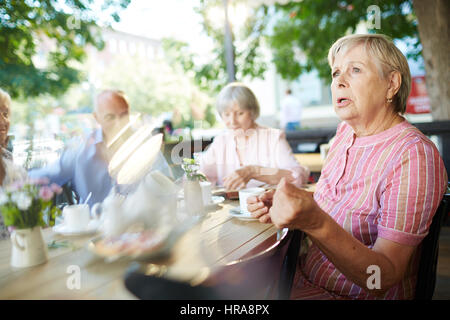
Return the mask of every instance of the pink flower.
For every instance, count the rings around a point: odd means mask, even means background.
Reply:
[[[47,186],[44,186],[40,188],[39,192],[39,196],[42,200],[47,201],[51,200],[53,197],[53,192],[51,188]]]
[[[57,194],[61,194],[63,190],[60,186],[54,183],[53,182],[50,186],[50,187],[52,191],[53,192]]]

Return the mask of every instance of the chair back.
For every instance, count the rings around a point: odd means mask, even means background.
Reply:
[[[450,193],[444,194],[444,196],[433,218],[428,234],[424,239],[421,246],[420,259],[416,285],[415,300],[431,300],[435,289],[438,257],[439,249],[439,237],[441,228],[446,217],[450,209]]]

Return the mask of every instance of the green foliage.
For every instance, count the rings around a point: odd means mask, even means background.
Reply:
[[[189,117],[188,121],[193,123],[191,112],[191,105],[195,105],[204,110],[210,102],[209,96],[199,90],[194,81],[191,74],[185,72],[180,68],[175,67],[171,64],[171,60],[167,61],[160,59],[152,61],[148,61],[148,59],[136,57],[119,57],[106,69],[104,73],[99,75],[99,79],[105,88],[119,88],[125,92],[131,105],[132,110],[152,115],[153,116],[158,116],[164,112],[171,112],[177,110],[185,117]],[[120,73],[120,77],[116,76]]]
[[[182,167],[183,170],[185,171],[187,180],[192,181],[207,181],[207,179],[205,175],[199,172],[198,173],[199,167],[199,166],[196,160],[188,158],[183,158]]]
[[[252,12],[242,28],[233,27],[233,39],[235,54],[236,77],[239,82],[246,77],[261,78],[267,68],[261,49],[265,41],[271,49],[274,63],[278,72],[284,79],[295,80],[303,73],[317,70],[320,77],[326,81],[330,82],[330,71],[327,60],[327,53],[332,43],[342,36],[355,32],[359,24],[365,23],[373,18],[367,11],[369,6],[374,5],[380,7],[381,19],[381,28],[368,31],[383,33],[394,39],[408,39],[408,57],[416,58],[422,53],[417,28],[417,20],[412,9],[412,0],[357,0],[353,1],[331,0],[303,0],[270,7],[263,5],[257,8],[247,8]],[[202,16],[202,24],[207,35],[213,40],[214,46],[211,59],[206,63],[198,63],[198,57],[189,52],[188,44],[174,41],[167,41],[164,46],[166,53],[174,62],[178,62],[184,70],[195,73],[195,81],[202,89],[216,94],[227,82],[224,39],[224,26],[218,27],[208,16],[208,11],[214,7],[223,8],[223,0],[199,0],[195,11]],[[246,1],[229,1],[235,5]]]
[[[369,17],[367,10],[369,6],[376,5],[380,8],[381,18],[380,29],[368,30],[372,32],[383,33],[394,39],[401,39],[412,37],[412,42],[409,48],[409,57],[416,58],[420,55],[421,51],[417,28],[417,22],[412,10],[412,0],[393,0],[389,1],[369,0],[342,1],[337,0],[304,0],[300,2],[291,2],[285,5],[276,5],[276,10],[273,16],[275,20],[273,29],[268,37],[268,42],[273,52],[273,60],[279,73],[286,79],[293,80],[297,78],[303,73],[316,69],[323,80],[330,81],[330,70],[327,60],[328,49],[339,38],[347,34],[354,33],[358,25],[367,21]],[[300,51],[306,57],[301,57]]]
[[[0,86],[10,93],[13,98],[38,96],[42,93],[57,95],[64,93],[72,84],[80,81],[81,75],[74,65],[74,61],[82,62],[85,57],[85,47],[90,44],[99,49],[103,48],[104,44],[97,26],[99,19],[94,9],[93,0],[74,0],[56,1],[52,0],[30,1],[0,0]],[[131,0],[105,0],[101,9],[110,13],[110,17],[115,21],[119,21],[117,11],[126,8]],[[48,50],[47,61],[41,61],[37,66],[35,60],[44,58],[36,56],[38,47],[43,43]],[[110,21],[102,21],[107,25]]]
[[[194,9],[202,18],[202,25],[204,30],[213,42],[214,47],[207,61],[192,53],[187,43],[171,39],[164,39],[163,45],[166,55],[169,59],[183,68],[186,72],[193,73],[195,82],[202,90],[210,93],[215,94],[227,84],[228,78],[226,70],[225,49],[224,43],[225,37],[224,25],[217,25],[216,21],[212,21],[208,14],[209,10],[215,7],[220,11],[223,10],[223,0],[198,0],[198,4]],[[262,49],[263,34],[269,17],[266,7],[263,6],[256,9],[248,7],[249,13],[247,19],[241,28],[232,28],[236,71],[236,77],[237,81],[243,81],[244,78],[262,78],[267,68]],[[241,3],[246,4],[246,1],[240,0],[229,2],[234,5]]]

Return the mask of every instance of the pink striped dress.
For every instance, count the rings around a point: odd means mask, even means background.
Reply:
[[[364,137],[356,137],[352,128],[344,122],[339,125],[334,142],[330,150],[315,192],[314,198],[322,209],[329,214],[348,232],[371,249],[379,237],[410,246],[418,246],[427,233],[433,216],[446,190],[448,178],[443,162],[435,145],[417,129],[406,121],[376,135]],[[298,299],[306,298],[319,299],[347,298],[354,299],[376,299],[346,278],[313,243],[301,263],[291,298]],[[413,299],[419,257],[416,251],[403,281],[386,292],[383,299]]]

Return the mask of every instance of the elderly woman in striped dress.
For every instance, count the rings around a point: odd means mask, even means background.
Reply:
[[[300,259],[291,298],[296,299],[410,299],[414,296],[418,265],[418,248],[427,233],[433,217],[445,191],[448,179],[443,162],[435,145],[417,129],[403,118],[410,89],[411,78],[406,58],[385,35],[352,35],[341,38],[331,47],[328,58],[332,73],[332,82],[331,86],[334,110],[342,121],[339,126],[314,194],[299,189],[282,179],[275,192],[269,192],[258,198],[254,197],[248,200],[248,209],[262,222],[271,222],[280,228],[302,229],[312,242],[304,258]]]

